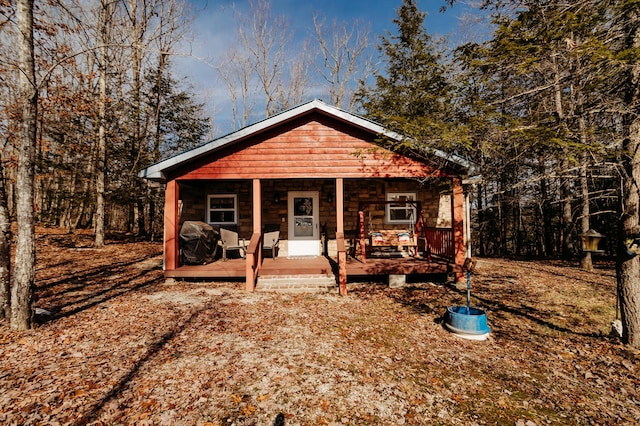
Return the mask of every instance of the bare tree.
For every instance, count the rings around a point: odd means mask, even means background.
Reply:
[[[155,68],[155,90],[152,90],[152,94],[155,98],[155,107],[150,111],[151,119],[146,120],[152,124],[148,139],[152,140],[151,162],[157,162],[160,158],[160,152],[163,141],[163,132],[161,122],[161,114],[164,107],[162,84],[163,77],[170,67],[169,57],[178,43],[190,37],[189,32],[189,25],[193,18],[186,13],[187,8],[185,0],[163,0],[158,2],[155,13],[150,16],[156,16],[154,30],[149,39],[153,54],[157,55],[157,60]],[[139,231],[148,231],[149,235],[153,238],[155,228],[156,208],[159,193],[153,191],[149,186],[144,183],[140,191],[145,194],[146,214],[140,214]],[[141,151],[139,158],[143,156]],[[143,147],[138,148],[142,151]]]
[[[35,74],[33,0],[17,0],[17,9],[18,39],[16,44],[18,51],[19,96],[21,115],[19,135],[20,144],[17,180],[17,203],[16,208],[18,226],[13,284],[11,292],[11,328],[18,330],[31,329],[33,317],[32,301],[35,278],[35,229],[34,194],[34,180],[38,94]]]
[[[320,49],[320,63],[316,62],[315,66],[321,76],[329,85],[329,92],[332,104],[349,110],[353,109],[355,105],[354,90],[359,80],[364,80],[374,72],[374,55],[371,47],[369,31],[361,26],[359,22],[340,22],[334,20],[329,30],[321,19],[314,15],[313,20],[316,40]]]
[[[284,75],[285,65],[288,56],[286,49],[291,39],[287,21],[282,17],[272,17],[270,7],[270,3],[265,0],[249,0],[250,14],[246,19],[241,19],[239,31],[243,46],[248,51],[252,61],[254,70],[262,89],[265,101],[265,117],[268,117],[278,111],[278,98]]]
[[[11,244],[12,240],[10,216],[8,205],[7,192],[7,182],[5,178],[4,166],[5,162],[8,157],[8,132],[6,126],[0,125],[0,136],[4,139],[3,144],[0,148],[0,320],[9,319],[11,314]],[[3,31],[5,27],[11,20],[10,12],[0,6],[0,36],[4,36]],[[2,96],[8,91],[6,77],[0,77],[0,105],[2,105]],[[9,71],[6,66],[0,64],[0,76],[8,75]],[[1,111],[0,122],[7,120],[5,116],[9,109],[5,107]]]
[[[291,61],[288,74],[289,76],[288,84],[282,86],[280,91],[282,100],[281,103],[281,109],[292,107],[297,105],[303,102],[308,88],[309,62],[310,64],[308,50],[305,43],[304,46],[295,58]]]
[[[241,128],[247,125],[255,104],[254,89],[252,80],[253,72],[253,67],[249,57],[240,50],[235,47],[231,47],[229,51],[227,52],[222,64],[218,69],[218,73],[226,86],[230,97],[233,129]]]
[[[160,156],[161,135],[160,124],[160,115],[162,107],[161,99],[162,95],[160,88],[160,81],[167,70],[169,66],[169,56],[177,43],[188,37],[188,27],[193,18],[187,18],[184,13],[186,6],[184,1],[180,0],[161,0],[157,5],[155,14],[152,13],[151,16],[157,15],[156,24],[153,33],[149,37],[149,45],[157,56],[157,61],[155,69],[156,84],[155,99],[156,97],[155,108],[152,114],[155,124],[152,137],[153,143],[152,156],[151,160],[155,162],[159,160]]]
[[[130,119],[131,128],[129,132],[129,153],[132,171],[139,167],[138,161],[142,146],[144,130],[142,120],[141,100],[142,84],[142,71],[146,33],[149,25],[149,15],[155,12],[153,1],[141,0],[127,0],[127,13],[129,25],[129,37],[131,53],[131,69],[132,73],[131,94],[132,99]],[[129,177],[128,182],[133,199],[131,200],[129,226],[138,226],[137,232],[144,228],[144,221],[140,222],[141,217],[139,199],[132,194],[136,194],[136,176],[132,173]]]
[[[8,208],[7,194],[6,192],[3,160],[0,160],[0,320],[6,318],[10,318],[10,291],[11,285],[10,280],[11,276],[10,272],[11,232],[11,226]]]
[[[98,53],[98,133],[96,171],[96,202],[95,225],[95,246],[100,247],[104,246],[105,229],[105,190],[106,168],[106,150],[107,146],[106,137],[106,119],[108,98],[107,89],[107,69],[109,62],[110,22],[113,16],[114,8],[114,2],[111,0],[101,0],[100,5],[98,29],[99,42]]]

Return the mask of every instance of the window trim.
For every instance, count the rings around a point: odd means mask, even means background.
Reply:
[[[232,193],[215,193],[213,194],[207,194],[207,203],[206,218],[205,222],[211,225],[238,225],[238,194]],[[214,211],[233,211],[234,221],[230,222],[216,222],[210,221],[211,217],[211,212]],[[232,198],[234,203],[233,209],[213,209],[211,206],[211,199],[219,199],[221,198]]]
[[[408,224],[415,223],[417,219],[417,213],[415,205],[406,205],[403,207],[392,207],[392,203],[386,203],[385,216],[386,223],[391,224]],[[391,218],[391,210],[407,210],[411,209],[413,212],[413,220],[399,220]],[[401,191],[403,192],[397,191],[399,192],[387,192],[386,197],[386,201],[395,201],[391,197],[403,196],[412,197],[412,201],[417,201],[417,192]]]

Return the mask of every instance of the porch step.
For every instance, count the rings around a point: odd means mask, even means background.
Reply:
[[[335,275],[319,274],[306,274],[304,275],[269,275],[259,276],[257,282],[256,291],[261,292],[298,293],[318,293],[337,292],[338,290]]]

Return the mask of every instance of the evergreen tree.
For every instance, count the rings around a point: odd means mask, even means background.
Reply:
[[[154,129],[148,135],[152,163],[192,148],[203,142],[210,129],[209,119],[205,117],[203,104],[196,103],[194,94],[187,90],[181,89],[177,81],[165,70],[160,69],[147,73],[146,79],[150,87],[147,103],[150,113],[154,118]]]
[[[471,134],[482,149],[474,152],[477,163],[483,165],[482,176],[499,177],[486,180],[495,184],[491,191],[495,196],[493,201],[502,223],[509,222],[505,228],[516,238],[515,247],[537,246],[536,254],[555,255],[561,250],[565,256],[572,257],[580,252],[579,235],[589,230],[589,186],[593,189],[594,181],[587,178],[593,163],[601,161],[606,153],[604,147],[616,138],[614,126],[607,122],[604,90],[611,82],[611,74],[602,68],[601,57],[607,46],[598,29],[605,25],[608,15],[604,2],[582,0],[568,4],[562,1],[515,1],[511,3],[513,13],[503,13],[503,4],[487,2],[495,8],[493,38],[482,44],[471,44],[460,47],[456,52],[464,73],[460,78],[459,92],[463,96],[455,103],[464,106],[462,118],[468,121]],[[513,249],[504,244],[507,235],[501,232],[501,254],[513,254]],[[588,270],[590,257],[585,251],[583,266]],[[491,130],[484,135],[476,133],[475,129]],[[489,230],[493,225],[484,222],[483,230]],[[534,236],[538,241],[519,241]],[[517,215],[512,218],[504,217],[512,212]],[[519,194],[511,190],[516,187],[520,188]]]
[[[375,87],[361,87],[356,95],[359,103],[368,117],[399,133],[410,137],[413,142],[407,141],[401,148],[423,153],[432,148],[450,148],[453,140],[460,142],[459,137],[453,138],[451,133],[455,130],[451,112],[451,87],[447,77],[448,70],[444,64],[442,54],[433,38],[429,35],[424,25],[426,13],[419,11],[415,0],[403,0],[397,16],[393,21],[397,26],[397,34],[387,33],[382,39],[379,49],[384,57],[385,69],[375,74]]]
[[[493,164],[492,172],[482,173],[495,188],[494,196],[499,200],[513,188],[529,193],[517,197],[512,214],[498,201],[496,210],[501,214],[513,215],[515,226],[499,228],[500,239],[506,239],[508,230],[523,231],[523,207],[539,204],[544,233],[555,233],[557,247],[564,245],[565,254],[575,255],[576,247],[568,247],[571,238],[576,239],[577,230],[569,228],[580,219],[581,233],[589,226],[590,208],[604,202],[592,197],[589,189],[597,185],[589,179],[588,172],[598,162],[603,170],[615,161],[618,167],[604,174],[621,178],[597,181],[598,194],[602,198],[620,188],[620,216],[603,229],[618,247],[617,262],[618,291],[623,325],[623,340],[631,346],[640,347],[640,279],[640,258],[629,254],[625,243],[640,235],[640,199],[637,183],[640,178],[640,120],[640,68],[638,61],[640,46],[640,3],[635,0],[617,0],[605,2],[595,0],[563,1],[484,0],[483,5],[493,9],[498,25],[492,40],[482,46],[466,46],[465,64],[484,85],[479,97],[487,102],[461,102],[470,110],[486,113],[485,106],[495,106],[495,113],[487,116],[501,127],[495,151],[503,155],[482,158]],[[534,182],[539,182],[539,192],[531,192]],[[580,194],[580,204],[576,202],[576,191]],[[515,169],[506,168],[506,164],[515,165]],[[546,242],[548,255],[552,245]],[[550,211],[552,204],[559,206]]]

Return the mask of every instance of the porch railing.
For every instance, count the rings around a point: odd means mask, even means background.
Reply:
[[[338,257],[338,271],[339,291],[340,295],[345,296],[347,295],[347,283],[346,260],[346,251],[344,233],[342,232],[336,232],[337,255]]]
[[[262,247],[262,234],[258,232],[257,233],[253,233],[249,244],[246,251],[246,291],[254,291],[261,263],[262,255],[261,251]]]
[[[428,242],[427,250],[432,255],[443,257],[449,260],[453,260],[455,255],[453,233],[452,229],[443,228],[427,227],[425,231]]]

